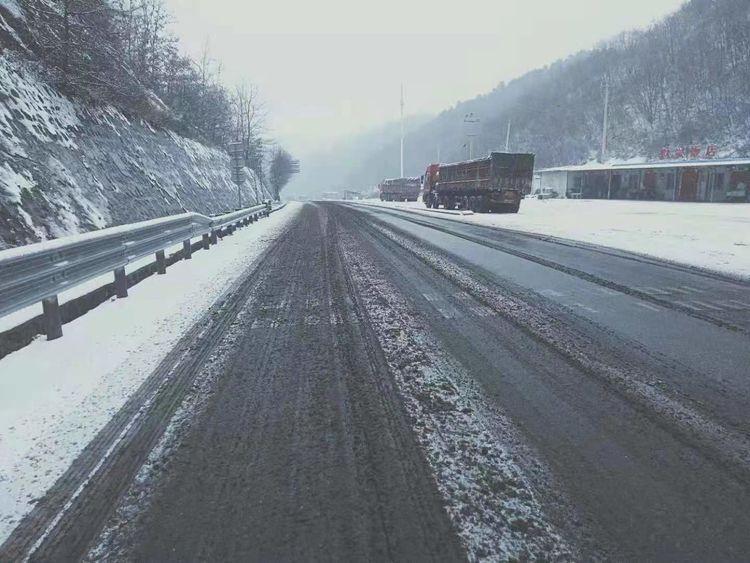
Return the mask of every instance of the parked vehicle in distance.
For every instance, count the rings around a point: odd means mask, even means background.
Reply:
[[[534,164],[534,155],[526,153],[508,153],[492,152],[488,157],[449,164],[430,164],[423,177],[424,187],[423,201],[428,208],[437,208],[442,205],[445,209],[464,209],[480,212],[518,213],[523,195],[531,192]]]
[[[386,179],[381,182],[378,187],[381,201],[417,201],[421,188],[421,183],[420,178],[416,177]]]
[[[559,193],[555,190],[551,188],[543,188],[537,191],[534,195],[535,195],[536,199],[542,200],[547,199],[555,199],[560,197]]]

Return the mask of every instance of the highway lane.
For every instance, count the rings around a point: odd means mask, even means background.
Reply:
[[[466,558],[382,357],[352,301],[324,209],[307,205],[285,235],[271,246],[259,263],[249,264],[243,282],[227,292],[228,307],[219,306],[208,314],[155,372],[148,383],[89,447],[66,475],[0,547],[0,560],[61,561],[87,559],[155,561],[429,560],[460,561]]]
[[[683,368],[675,371],[668,383],[703,405],[711,414],[746,432],[750,431],[747,406],[750,401],[750,338],[744,331],[716,324],[709,318],[696,318],[691,310],[671,308],[665,295],[654,296],[636,291],[645,287],[649,289],[690,287],[701,294],[699,301],[716,304],[732,302],[747,304],[740,310],[710,311],[711,316],[730,321],[736,327],[750,327],[750,285],[615,251],[565,244],[516,233],[472,225],[438,217],[427,217],[369,206],[360,208],[365,213],[463,259],[493,276],[516,284],[571,310],[577,315],[641,345],[651,352],[670,359]],[[528,257],[521,257],[515,252],[520,246]],[[536,261],[537,256],[547,262]],[[609,285],[598,280],[611,281]]]
[[[308,206],[295,224],[276,261],[267,265],[269,277],[259,289],[259,296],[246,313],[246,324],[206,409],[172,461],[170,471],[137,532],[131,556],[140,561],[189,560],[195,556],[212,561],[278,561],[402,559],[461,560],[462,553],[425,464],[417,448],[391,383],[376,374],[384,369],[367,340],[350,303],[333,240],[326,231],[326,218],[321,209]]]
[[[443,214],[419,214],[368,205],[370,211],[406,219],[417,225],[423,225],[480,243],[583,278],[605,287],[641,297],[642,301],[677,309],[690,315],[741,331],[750,332],[750,286],[724,276],[615,249],[547,236],[522,233],[508,229],[480,226]]]
[[[517,317],[511,322],[496,311],[490,315],[480,292],[471,295],[471,285],[458,286],[439,274],[441,257],[426,253],[416,256],[399,243],[403,234],[451,253],[441,258],[452,264],[462,263],[468,278],[487,280],[503,296],[518,295],[535,309],[547,311],[597,357],[613,356],[614,362],[631,367],[629,374],[657,379],[653,388],[672,396],[731,427],[741,428],[740,437],[746,436],[748,426],[748,337],[670,308],[646,309],[636,296],[619,293],[567,273],[449,234],[454,230],[462,231],[463,225],[439,219],[431,220],[442,228],[438,231],[379,210],[357,208],[354,223],[374,226],[368,233],[384,268],[418,310],[449,352],[467,366],[496,404],[506,411],[551,467],[597,537],[610,546],[614,559],[659,560],[743,560],[749,550],[747,505],[750,500],[745,456],[739,474],[718,460],[715,452],[702,448],[687,435],[676,431],[669,416],[619,391],[610,381],[561,359],[559,349],[541,344],[527,333],[536,329]],[[597,253],[588,260],[597,262],[599,271],[616,272],[617,262],[607,265],[608,254]],[[663,267],[646,261],[639,265],[650,277],[649,269]],[[394,226],[399,230],[394,240],[381,236]],[[573,265],[580,269],[587,262],[578,258]],[[489,230],[472,228],[472,235]]]
[[[486,557],[499,559],[741,561],[750,553],[750,434],[747,372],[750,356],[743,315],[732,317],[730,326],[625,290],[640,268],[652,287],[664,282],[742,293],[742,284],[598,249],[568,247],[557,253],[560,244],[497,231],[367,207],[325,203],[306,205],[290,228],[227,294],[227,303],[209,312],[116,417],[0,551],[0,559],[65,560],[446,560]],[[480,434],[459,431],[478,423]]]

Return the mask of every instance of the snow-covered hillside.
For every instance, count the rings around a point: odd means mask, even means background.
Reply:
[[[187,211],[209,214],[227,210],[237,206],[237,190],[230,177],[228,155],[223,151],[208,147],[167,130],[158,130],[141,120],[131,120],[112,106],[90,107],[66,98],[41,80],[29,63],[16,59],[7,51],[0,58],[0,249],[79,232]],[[267,197],[257,179],[248,171],[243,195],[245,203]]]

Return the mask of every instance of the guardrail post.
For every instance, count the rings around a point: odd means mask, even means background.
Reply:
[[[190,239],[183,241],[183,258],[186,259],[191,259],[192,255],[192,253],[191,242]]]
[[[203,249],[209,249],[210,245],[210,241],[209,236],[206,232],[202,235],[202,239]]]
[[[42,301],[46,335],[48,341],[62,337],[62,325],[57,294],[47,298]]]
[[[114,269],[114,283],[116,295],[119,298],[124,298],[128,296],[128,292],[127,279],[124,267]]]
[[[210,235],[210,242],[213,246],[214,245],[218,243],[218,239],[217,230],[213,229],[212,229]]]
[[[160,250],[156,252],[157,274],[166,274],[166,267],[165,250]]]

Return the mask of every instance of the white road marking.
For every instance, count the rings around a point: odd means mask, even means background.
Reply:
[[[639,288],[635,288],[643,292],[653,295],[669,295],[669,292],[662,289],[655,288],[651,287],[641,287]]]
[[[563,294],[559,292],[552,289],[545,289],[538,292],[546,296],[551,297],[561,297]]]
[[[660,310],[659,308],[639,301],[635,304],[643,308],[656,312],[661,312],[661,308]]]
[[[750,305],[746,303],[735,300],[731,299],[733,300],[729,300],[730,303],[733,303],[740,307],[741,307],[744,309],[750,308]]]
[[[581,303],[574,303],[574,305],[578,307],[591,313],[599,313],[599,311]]]
[[[691,309],[695,311],[701,312],[704,310],[703,309],[695,305],[688,302],[678,302],[678,304],[684,307]]]
[[[683,285],[682,288],[688,291],[690,291],[696,293],[703,293],[703,290],[699,289],[689,286]]]
[[[673,292],[679,293],[685,295],[690,295],[693,293],[692,292],[680,287],[668,287],[665,289],[667,289]]]
[[[705,308],[717,311],[723,310],[719,307],[711,304],[696,300],[691,301],[697,305]]]
[[[435,300],[435,296],[429,294],[423,293],[423,296],[427,301],[432,302]]]
[[[739,302],[735,303],[731,301],[717,301],[716,303],[725,309],[734,310],[743,310],[747,308],[747,305],[740,304]]]
[[[616,291],[603,287],[596,287],[596,289],[602,293],[611,296],[623,295],[622,294]]]

